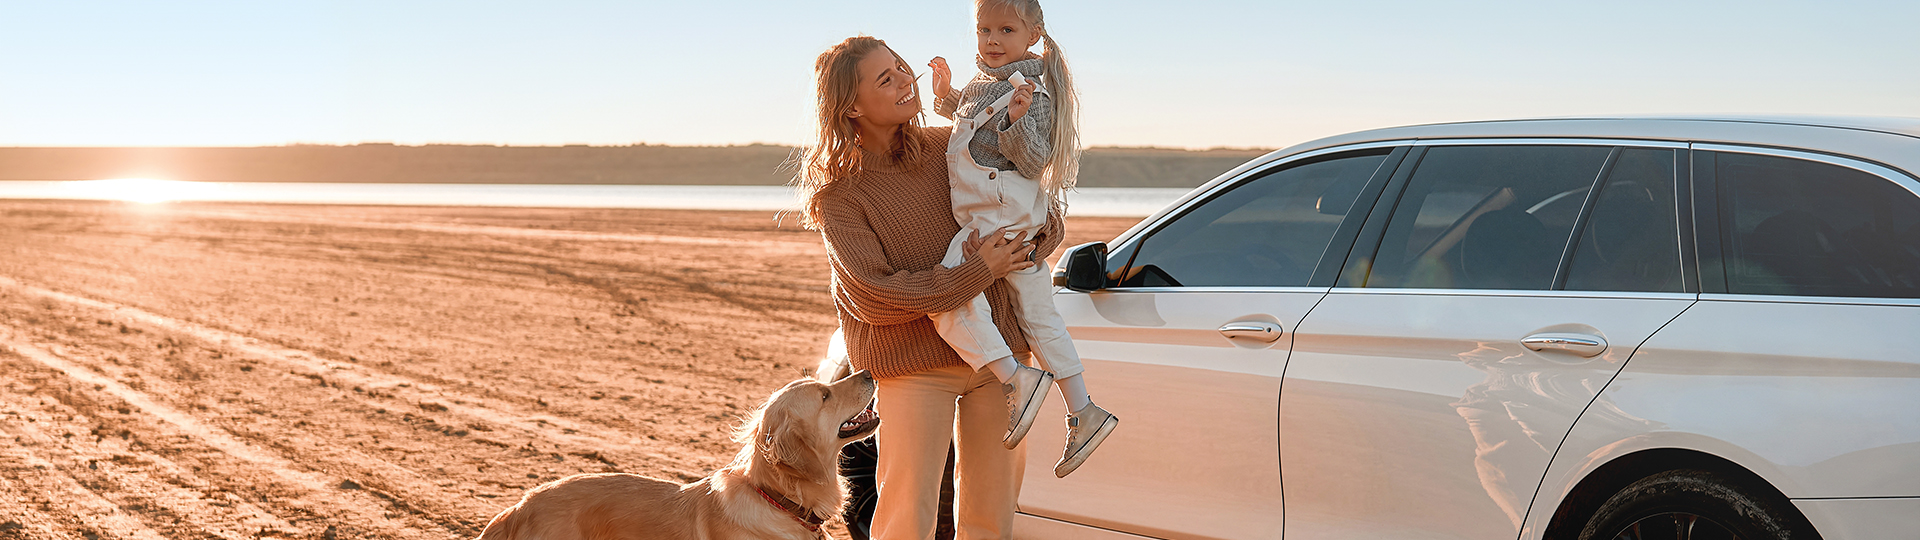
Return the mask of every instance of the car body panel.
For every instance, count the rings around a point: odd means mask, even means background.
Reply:
[[[1298,331],[1281,398],[1281,450],[1286,489],[1289,536],[1297,538],[1373,538],[1382,537],[1513,538],[1562,435],[1640,343],[1692,303],[1694,295],[1674,294],[1631,296],[1578,293],[1551,296],[1549,291],[1524,292],[1352,289],[1337,288],[1311,313]],[[1593,334],[1606,339],[1608,350],[1592,358],[1556,351],[1536,352],[1521,345],[1522,337],[1544,332]]]
[[[1029,459],[1019,507],[1022,513],[1107,529],[1162,538],[1224,539],[1279,538],[1283,521],[1275,409],[1292,330],[1326,291],[1325,287],[1244,291],[1132,290],[1059,294],[1055,299],[1087,367],[1087,384],[1094,399],[1123,420],[1095,455],[1067,479],[1055,479],[1051,470],[1065,438],[1061,400],[1050,398],[1027,438]],[[1278,323],[1286,333],[1273,343],[1234,343],[1220,333],[1219,326],[1247,319]],[[1194,434],[1231,434],[1198,438]]]
[[[1654,448],[1691,448],[1727,458],[1758,474],[1790,498],[1920,497],[1920,435],[1920,354],[1920,332],[1888,330],[1920,328],[1920,302],[1883,301],[1887,305],[1855,305],[1810,299],[1788,300],[1753,296],[1703,295],[1703,300],[1647,342],[1592,407],[1561,448],[1565,463],[1547,476],[1545,491],[1563,491],[1585,472],[1619,456]],[[1857,322],[1870,319],[1886,326],[1866,327]],[[1634,419],[1627,423],[1606,417]]]
[[[1794,504],[1820,532],[1822,540],[1880,540],[1920,535],[1920,498],[1879,498],[1875,499],[1828,499],[1794,500]]]

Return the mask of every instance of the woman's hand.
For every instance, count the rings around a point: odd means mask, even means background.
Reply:
[[[932,88],[935,92],[935,99],[943,99],[952,93],[953,89],[951,85],[952,79],[952,74],[944,58],[936,56],[928,64],[933,75]]]
[[[1036,87],[1030,80],[1013,90],[1014,96],[1008,106],[1008,123],[1018,122],[1027,113],[1033,102],[1033,97]]]
[[[968,260],[979,259],[986,263],[994,279],[1004,278],[1008,273],[1032,268],[1036,264],[1030,260],[1034,247],[1032,243],[1027,241],[1028,232],[1022,232],[1010,239],[1004,237],[1004,228],[993,231],[984,237],[974,230],[963,244],[963,253],[968,254]]]

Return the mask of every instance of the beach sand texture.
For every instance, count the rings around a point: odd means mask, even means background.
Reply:
[[[470,538],[529,487],[576,473],[620,471],[686,481],[724,465],[738,448],[728,433],[761,399],[791,379],[809,375],[835,323],[819,235],[765,212],[201,204],[140,205],[108,202],[0,201],[0,538]],[[1111,238],[1137,221],[1129,218],[1072,218],[1066,245]]]

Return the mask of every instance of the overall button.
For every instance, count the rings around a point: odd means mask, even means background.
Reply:
[[[990,172],[988,176],[990,180],[991,179],[997,179],[997,171],[993,171],[995,172]]]

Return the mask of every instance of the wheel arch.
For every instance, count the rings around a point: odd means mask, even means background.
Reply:
[[[1734,480],[1747,487],[1763,491],[1752,496],[1774,497],[1781,501],[1790,501],[1786,495],[1760,475],[1728,459],[1701,451],[1681,448],[1652,448],[1629,453],[1610,460],[1580,479],[1553,511],[1542,536],[1542,540],[1575,540],[1586,523],[1609,498],[1636,481],[1667,471],[1686,469],[1705,470]],[[1790,503],[1781,506],[1795,514],[1787,517],[1806,525],[1806,530],[1813,530],[1807,517]]]

